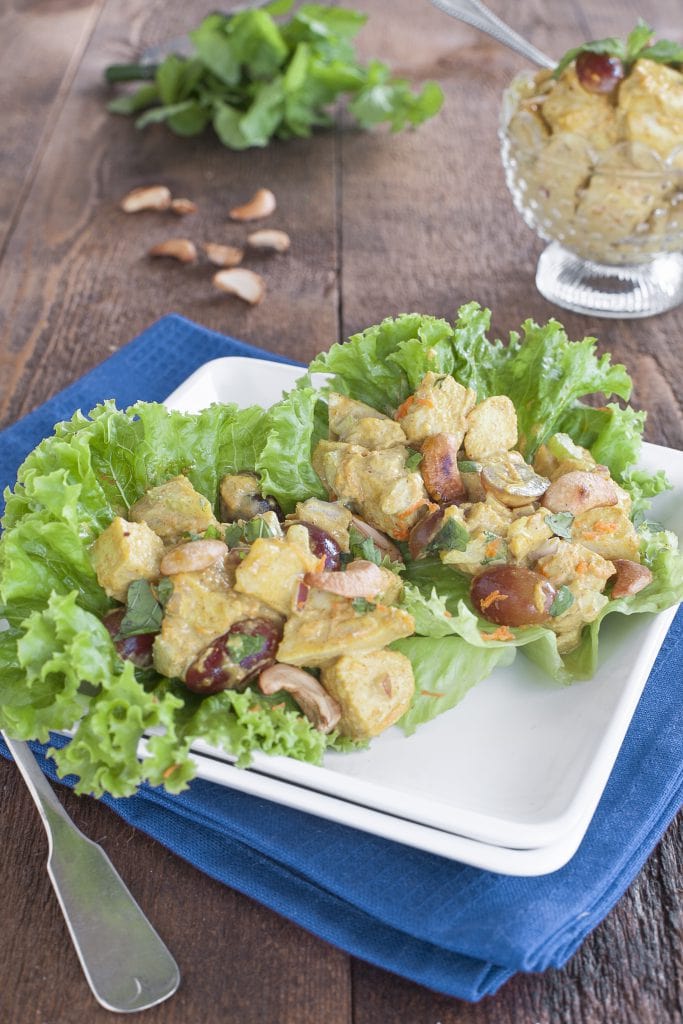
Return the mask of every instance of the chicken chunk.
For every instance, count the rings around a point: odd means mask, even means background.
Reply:
[[[328,502],[315,498],[310,498],[296,504],[293,520],[299,522],[308,523],[323,530],[333,538],[343,552],[349,552],[349,530],[353,514],[339,502]]]
[[[579,543],[607,559],[627,559],[631,561],[639,561],[639,540],[634,526],[626,513],[618,506],[591,509],[577,516],[572,525],[572,540]]]
[[[497,395],[486,399],[474,407],[467,417],[466,432],[464,438],[464,446],[467,457],[472,460],[482,460],[502,451],[508,451],[516,446],[518,435],[518,427],[516,410],[511,400],[505,395]]]
[[[399,424],[363,402],[357,401],[336,393],[330,393],[328,402],[329,412],[329,425],[331,438],[362,446],[372,450],[382,450],[397,445],[405,445],[407,442],[405,433]]]
[[[399,652],[381,650],[359,655],[345,655],[329,666],[323,668],[321,679],[323,687],[341,706],[342,714],[337,728],[341,734],[359,740],[368,739],[377,735],[395,723],[409,707],[415,688],[412,666],[408,658]]]
[[[406,468],[407,447],[399,446],[380,452],[372,452],[359,446],[321,441],[316,448],[313,464],[328,490],[374,527],[396,539],[405,539],[413,525],[420,518],[429,502],[421,474]]]
[[[138,579],[152,580],[158,578],[160,561],[164,553],[164,543],[145,523],[129,522],[118,516],[100,535],[91,547],[91,561],[100,585],[110,597],[125,603],[129,584]]]
[[[627,77],[620,85],[617,115],[627,138],[650,148],[665,158],[675,149],[683,144],[683,73],[677,69],[645,59],[637,61]]]
[[[281,618],[273,609],[252,596],[240,594],[223,586],[219,575],[213,567],[202,572],[181,573],[173,576],[173,590],[165,608],[161,631],[155,639],[153,649],[154,667],[164,676],[183,679],[187,670],[202,650],[229,630],[234,623],[247,618],[267,618],[280,622]]]
[[[570,65],[563,73],[543,102],[541,112],[544,119],[550,126],[554,134],[569,133],[582,136],[590,140],[595,149],[604,150],[615,142],[618,134],[615,110],[608,94],[588,93],[580,83],[574,66]]]
[[[547,513],[543,511],[537,511],[529,515],[518,518],[509,526],[507,537],[509,552],[516,562],[526,564],[527,557],[553,536],[553,532],[546,522]]]
[[[403,610],[379,604],[366,611],[359,610],[350,599],[320,591],[312,590],[302,609],[294,613],[286,622],[283,637],[277,653],[278,661],[298,666],[319,667],[346,654],[362,654],[380,649],[395,640],[413,634],[415,626],[413,617]]]
[[[218,527],[211,504],[204,496],[197,492],[187,477],[180,475],[163,484],[151,489],[131,507],[129,514],[131,520],[135,522],[143,522],[167,544],[177,543],[188,534],[201,534],[210,527]]]
[[[284,539],[270,538],[258,538],[251,546],[247,554],[235,570],[235,588],[238,592],[250,595],[261,600],[284,615],[288,615],[295,605],[297,589],[306,572],[315,572],[319,567],[319,559],[311,553],[308,543],[308,534],[305,527],[294,525],[287,532]]]
[[[415,445],[419,444],[429,436],[441,433],[453,435],[457,438],[457,447],[460,446],[465,431],[467,415],[474,406],[477,394],[470,388],[465,388],[449,375],[439,375],[430,371],[426,374],[415,393],[407,399],[397,411],[395,417],[400,423],[410,443]]]

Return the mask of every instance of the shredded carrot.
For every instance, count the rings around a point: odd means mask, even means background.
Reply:
[[[427,504],[428,506],[429,502],[425,499],[421,498],[397,514],[397,518],[401,519],[405,518],[410,515],[418,509]]]
[[[430,697],[437,698],[444,696],[444,694],[440,692],[429,691],[425,690],[420,690],[420,694],[424,696]]]
[[[173,764],[166,769],[162,774],[163,779],[168,779],[179,766],[178,764]]]
[[[507,626],[501,626],[494,631],[490,633],[483,631],[481,633],[482,638],[486,640],[506,641],[514,639],[514,635]]]
[[[603,520],[598,520],[593,525],[592,531],[584,534],[584,538],[588,540],[593,540],[598,539],[600,535],[611,534],[617,530],[618,524],[614,522],[610,522]]]
[[[498,554],[500,542],[498,539],[489,542],[485,549],[485,558],[493,558]]]
[[[415,395],[410,395],[399,407],[396,411],[394,418],[398,420],[402,419],[407,413],[415,401]]]
[[[589,563],[584,560],[580,560],[577,564],[575,569],[576,573],[580,575],[588,572],[590,568]]]
[[[394,540],[404,541],[408,539],[410,531],[407,527],[403,528],[395,528],[392,535]]]
[[[446,609],[444,612],[443,611],[444,617],[450,618],[452,617],[452,613]]]
[[[509,596],[508,594],[504,594],[497,590],[494,590],[483,599],[480,603],[480,608],[483,610],[489,607],[491,604],[506,600]]]

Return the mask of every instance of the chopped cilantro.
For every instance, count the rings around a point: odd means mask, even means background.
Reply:
[[[173,592],[173,581],[168,577],[162,577],[158,584],[156,584],[154,591],[157,600],[161,605],[164,609]]]
[[[374,611],[377,605],[362,597],[358,597],[352,600],[352,605],[357,614],[362,614]]]
[[[464,460],[457,463],[460,473],[479,473],[482,468],[480,464],[474,461]]]
[[[557,617],[565,612],[571,607],[574,602],[574,597],[568,587],[563,585],[557,591],[556,596],[549,610],[551,617]]]
[[[251,544],[255,539],[272,537],[276,536],[276,532],[265,519],[257,516],[244,524],[243,533],[244,539]]]
[[[126,611],[119,628],[118,634],[120,638],[158,632],[161,627],[163,612],[162,606],[155,597],[150,583],[146,580],[141,579],[134,581],[128,586]]]
[[[566,540],[571,540],[574,515],[568,511],[545,515],[545,524],[550,528],[554,535]]]
[[[444,525],[435,536],[427,548],[427,553],[443,550],[457,550],[462,551],[466,550],[469,540],[469,534],[466,527],[453,518],[448,518]]]
[[[263,636],[259,635],[244,633],[234,633],[226,642],[226,648],[232,659],[235,663],[240,664],[245,660],[253,655],[261,652],[264,646],[265,641]]]

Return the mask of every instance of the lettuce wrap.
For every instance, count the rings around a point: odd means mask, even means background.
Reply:
[[[286,513],[304,498],[328,496],[310,462],[317,440],[327,436],[326,392],[333,389],[390,414],[415,390],[426,371],[449,373],[476,390],[478,399],[506,393],[517,407],[521,451],[527,459],[555,432],[565,432],[610,468],[613,477],[632,495],[643,560],[655,574],[651,585],[636,595],[609,602],[598,619],[584,630],[581,645],[562,658],[553,631],[540,626],[512,630],[512,639],[497,641],[469,601],[469,580],[434,558],[405,564],[403,607],[415,617],[416,634],[393,645],[411,660],[417,684],[414,700],[400,723],[407,733],[456,704],[470,688],[521,651],[561,684],[592,676],[597,664],[600,623],[608,613],[657,612],[683,599],[683,561],[673,534],[644,519],[650,500],[667,486],[663,472],[650,475],[636,469],[646,415],[626,405],[632,385],[625,368],[597,355],[594,338],[572,343],[555,320],[542,327],[528,320],[507,344],[487,338],[491,314],[474,303],[461,307],[456,323],[414,313],[388,319],[318,356],[294,389],[269,410],[216,404],[194,416],[141,402],[124,411],[107,402],[62,424],[25,459],[14,488],[7,490],[0,549],[0,639],[0,727],[16,738],[46,741],[51,730],[72,730],[71,742],[53,753],[60,775],[75,774],[77,792],[130,796],[143,781],[178,793],[196,771],[189,749],[196,738],[223,749],[244,765],[255,749],[319,763],[326,749],[345,750],[355,746],[348,738],[317,732],[287,696],[266,697],[254,688],[199,697],[179,682],[121,660],[101,619],[112,603],[98,584],[89,556],[90,545],[116,515],[123,515],[149,489],[180,473],[216,505],[219,479],[228,472],[255,471],[265,494],[273,495]],[[584,400],[593,395],[622,399],[595,407]],[[313,386],[313,372],[329,375],[324,386]],[[136,756],[141,737],[147,736],[144,758]]]

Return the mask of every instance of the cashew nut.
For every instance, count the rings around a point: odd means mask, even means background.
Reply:
[[[291,242],[289,235],[283,231],[275,229],[260,229],[247,235],[247,241],[250,246],[257,249],[270,250],[283,253],[289,250]]]
[[[435,501],[441,503],[454,503],[465,498],[466,492],[457,463],[457,455],[459,447],[459,440],[457,436],[445,433],[437,433],[426,438],[422,445],[422,460],[419,467],[428,494]]]
[[[171,204],[171,192],[166,186],[160,185],[135,188],[120,200],[120,208],[127,213],[134,213],[147,210],[163,211],[168,209]]]
[[[637,593],[652,583],[653,575],[649,568],[639,563],[626,559],[615,558],[611,560],[616,570],[616,577],[611,594],[612,598],[619,598]]]
[[[341,708],[337,701],[329,695],[315,677],[299,668],[278,662],[259,674],[259,687],[264,694],[269,696],[281,691],[289,693],[305,715],[319,732],[328,733],[334,729],[341,716]]]
[[[265,293],[265,282],[261,276],[250,270],[242,268],[234,268],[218,271],[213,278],[213,283],[216,288],[227,293],[235,295],[251,305],[259,304]]]
[[[350,525],[365,537],[371,539],[379,550],[388,556],[391,561],[402,562],[404,558],[397,546],[383,533],[373,527],[362,519],[356,516],[352,516]]]
[[[183,216],[197,212],[197,204],[188,198],[180,197],[182,198],[174,198],[171,200],[170,207],[171,211],[179,216]]]
[[[163,557],[160,564],[160,574],[167,576],[188,572],[198,572],[210,567],[220,558],[228,554],[228,547],[223,541],[215,539],[200,539],[182,544],[168,551]]]
[[[618,495],[614,482],[597,473],[584,471],[572,471],[561,476],[550,485],[543,496],[541,504],[553,513],[568,511],[576,516],[593,508],[610,506],[618,504]]]
[[[360,597],[370,598],[379,594],[385,585],[381,569],[373,563],[365,560],[356,560],[350,563],[346,571],[337,571],[309,572],[304,575],[303,581],[307,586],[342,596],[351,598]]]
[[[273,192],[265,188],[259,188],[249,201],[244,204],[231,209],[229,215],[232,220],[247,221],[265,218],[274,212],[276,208],[276,200]]]
[[[149,255],[153,257],[168,257],[173,258],[182,263],[189,263],[194,262],[197,258],[197,250],[195,245],[190,239],[184,238],[172,238],[153,246],[149,251]]]
[[[235,246],[221,244],[209,242],[202,246],[210,262],[216,266],[224,268],[230,268],[239,265],[242,261],[244,254],[243,250]]]

